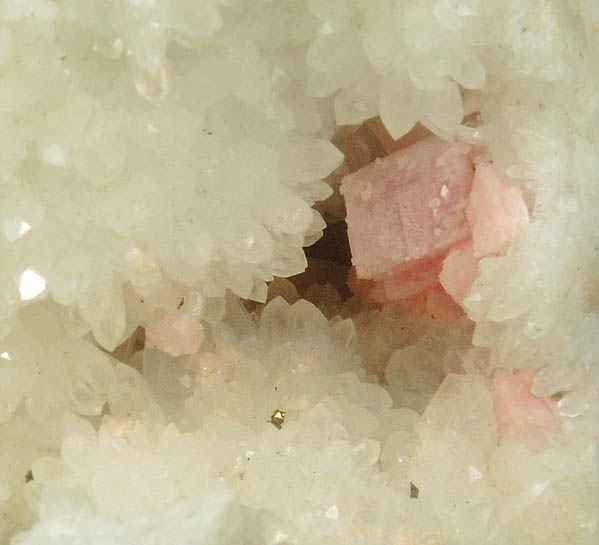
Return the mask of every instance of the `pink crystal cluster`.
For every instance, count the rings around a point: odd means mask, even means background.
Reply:
[[[350,288],[376,306],[400,300],[413,312],[427,312],[439,319],[451,321],[462,315],[464,302],[478,274],[479,259],[504,253],[513,237],[529,222],[529,214],[520,189],[502,181],[492,163],[481,151],[465,144],[447,142],[436,137],[419,134],[405,145],[384,146],[391,154],[369,164],[344,178],[340,189],[346,201],[348,231],[354,268],[349,281]],[[551,424],[556,401],[552,398],[534,396],[530,390],[536,372],[526,369],[496,369],[493,380],[494,409],[500,432],[509,428],[522,431]]]
[[[466,144],[449,142],[431,135],[371,163],[343,179],[341,191],[346,201],[348,232],[355,269],[349,283],[352,290],[378,305],[401,300],[412,310],[424,309],[437,317],[449,319],[456,316],[478,273],[478,263],[481,258],[500,254],[505,251],[511,240],[529,221],[528,211],[519,188],[505,184],[482,152]]]
[[[529,369],[496,369],[493,380],[493,392],[494,410],[500,432],[510,427],[520,431],[526,431],[536,427],[543,427],[549,425],[553,420],[555,408],[557,404],[557,396],[547,397],[540,397],[532,394],[532,385],[536,372]]]
[[[146,339],[148,344],[176,357],[185,354],[193,354],[197,352],[203,343],[204,337],[204,328],[200,321],[189,313],[184,307],[172,312],[163,312],[153,321],[146,326]]]

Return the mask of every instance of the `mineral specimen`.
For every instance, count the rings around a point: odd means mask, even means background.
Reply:
[[[240,545],[593,545],[597,543],[599,380],[599,221],[599,130],[599,12],[596,0],[200,0],[0,0],[0,542],[12,545],[169,544]],[[346,215],[355,268],[350,267]]]
[[[346,200],[348,231],[354,264],[359,278],[379,278],[392,274],[397,267],[411,261],[427,257],[445,250],[468,235],[468,227],[464,211],[472,184],[473,172],[469,146],[448,143],[436,137],[432,137],[396,152],[344,178],[341,191]]]

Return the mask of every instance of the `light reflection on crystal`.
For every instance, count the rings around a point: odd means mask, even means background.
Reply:
[[[471,465],[470,465],[468,469],[468,473],[470,481],[473,482],[479,480],[483,477],[482,473],[475,467]]]
[[[288,534],[285,533],[278,529],[273,538],[273,543],[277,544],[286,541],[288,538]]]
[[[338,509],[336,505],[332,505],[332,506],[328,508],[325,514],[325,517],[330,520],[334,520],[334,521],[338,520]]]
[[[549,481],[545,481],[543,482],[539,482],[534,484],[531,488],[531,492],[535,495],[540,495],[550,483]]]
[[[32,269],[26,269],[21,275],[19,281],[19,290],[22,301],[28,301],[33,299],[42,293],[43,293],[46,287],[46,280],[40,275]]]
[[[5,220],[2,227],[3,235],[9,242],[13,242],[19,239],[31,229],[31,225],[25,221],[20,217],[13,217]]]
[[[51,164],[55,166],[65,166],[67,162],[66,155],[64,151],[60,146],[56,144],[52,144],[43,150],[42,157],[46,162]]]

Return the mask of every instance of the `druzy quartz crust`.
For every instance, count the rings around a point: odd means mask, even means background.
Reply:
[[[9,545],[233,544],[262,545],[593,545],[597,541],[599,380],[599,281],[598,164],[599,12],[593,0],[398,0],[0,0],[0,542]]]

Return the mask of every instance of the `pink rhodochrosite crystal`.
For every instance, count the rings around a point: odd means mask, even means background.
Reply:
[[[438,253],[468,236],[468,225],[464,213],[473,177],[473,169],[469,146],[444,141],[436,137],[431,137],[374,162],[344,178],[341,189],[346,201],[348,234],[358,277],[376,279],[392,274],[397,266]]]
[[[386,298],[389,301],[395,301],[407,298],[416,295],[433,287],[438,284],[439,275],[443,262],[444,254],[437,254],[432,256],[417,260],[398,267],[391,276],[382,281]]]
[[[439,296],[439,284],[452,299],[461,305],[477,276],[479,259],[504,252],[512,239],[529,221],[528,211],[519,187],[505,185],[490,162],[480,159],[474,167],[471,148],[467,145],[446,142],[436,137],[420,139],[418,134],[409,145],[345,177],[341,189],[346,201],[348,232],[356,272],[349,284],[351,289],[375,305],[402,300],[412,309],[434,307],[445,298]],[[428,302],[428,295],[420,300],[407,301],[434,289],[435,293]],[[456,316],[455,308],[449,312],[435,312],[441,316]]]
[[[503,253],[512,239],[529,221],[529,214],[520,189],[514,186],[509,186],[502,181],[495,169],[490,163],[482,162],[477,164],[469,203],[466,209],[466,214],[472,233],[472,240],[451,250],[444,262],[440,277],[441,283],[447,292],[460,304],[468,294],[472,285],[478,274],[478,259]]]
[[[474,257],[473,250],[472,241],[469,240],[453,248],[443,262],[443,267],[439,277],[441,284],[445,290],[456,302],[461,303],[468,294],[472,285],[478,274],[478,260]]]
[[[174,356],[178,356],[184,354],[193,354],[198,351],[204,339],[204,329],[201,323],[196,319],[182,310],[172,312],[166,312],[146,327],[146,338],[147,342],[157,348]]]
[[[538,397],[533,395],[531,391],[532,383],[536,373],[529,369],[518,369],[514,370],[504,369],[497,369],[493,381],[493,390],[494,408],[499,429],[503,430],[511,427],[520,431],[526,431],[532,428],[546,426],[554,419],[553,412],[557,403],[555,399],[548,397]]]
[[[504,252],[512,239],[529,222],[529,213],[523,199],[521,189],[515,186],[509,186],[502,181],[495,169],[490,163],[477,163],[469,204],[466,209],[467,218],[472,230],[473,252],[476,259]]]

